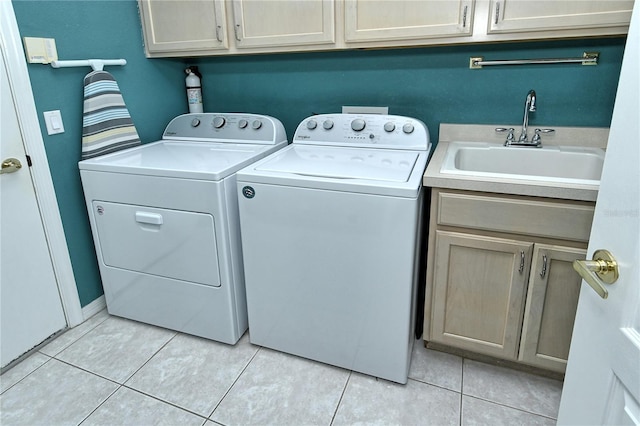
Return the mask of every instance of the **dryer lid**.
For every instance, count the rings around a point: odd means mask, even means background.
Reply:
[[[420,153],[409,151],[399,151],[380,149],[371,149],[300,145],[295,144],[282,151],[273,155],[255,168],[256,171],[293,174],[310,177],[337,179],[352,179],[391,182],[408,182]]]
[[[170,177],[210,180],[220,180],[256,160],[281,147],[284,143],[277,145],[264,145],[183,141],[163,140],[148,144],[79,162],[79,169],[111,172]]]

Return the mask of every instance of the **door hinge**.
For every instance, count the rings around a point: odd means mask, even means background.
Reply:
[[[30,156],[28,155],[26,155],[26,158],[28,167],[31,167],[32,165],[32,161]]]

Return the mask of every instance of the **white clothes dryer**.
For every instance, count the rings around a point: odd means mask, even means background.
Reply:
[[[236,186],[236,171],[288,144],[283,124],[273,117],[251,114],[223,114],[203,113],[182,115],[173,119],[164,130],[162,140],[80,162],[79,166],[108,312],[115,315],[235,345],[247,328],[247,317]]]
[[[406,383],[414,337],[418,264],[423,205],[422,178],[431,148],[427,127],[418,119],[387,115],[327,114],[308,117],[298,127],[291,145],[239,171],[237,179],[251,342],[263,346],[401,383]]]

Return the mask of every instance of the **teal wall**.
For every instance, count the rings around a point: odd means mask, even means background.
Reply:
[[[240,111],[270,114],[282,120],[290,137],[300,120],[314,113],[336,112],[344,105],[388,106],[392,114],[413,116],[422,119],[430,128],[432,139],[437,140],[439,123],[517,123],[521,121],[524,99],[529,88],[538,93],[538,111],[530,118],[533,126],[609,126],[624,47],[624,38],[575,40],[571,41],[333,52],[180,59],[145,59],[137,6],[134,0],[33,1],[13,0],[21,36],[55,38],[60,59],[125,58],[129,63],[124,67],[107,68],[117,79],[142,140],[148,142],[158,139],[170,118],[186,111],[183,68],[188,64],[198,65],[202,73],[205,111],[226,112]],[[82,116],[82,78],[90,70],[79,68],[57,69],[31,63],[28,68],[82,306],[101,296],[102,290],[77,165],[80,155]],[[580,56],[583,51],[601,51],[600,65],[591,67],[576,65],[499,67],[468,70],[469,56],[482,56],[492,59]],[[48,136],[42,118],[42,111],[61,109],[65,127],[65,134]]]

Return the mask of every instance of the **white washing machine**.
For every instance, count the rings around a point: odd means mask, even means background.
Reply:
[[[222,114],[205,113],[180,115],[168,124],[160,141],[78,162],[108,310],[111,314],[235,345],[247,328],[247,317],[236,186],[236,171],[288,144],[282,122],[272,117],[252,114]]]
[[[237,179],[251,342],[263,346],[401,383],[406,383],[414,337],[418,264],[423,202],[422,178],[431,148],[428,130],[422,121],[406,117],[385,115],[326,114],[308,117],[298,127],[291,145],[239,171]]]

